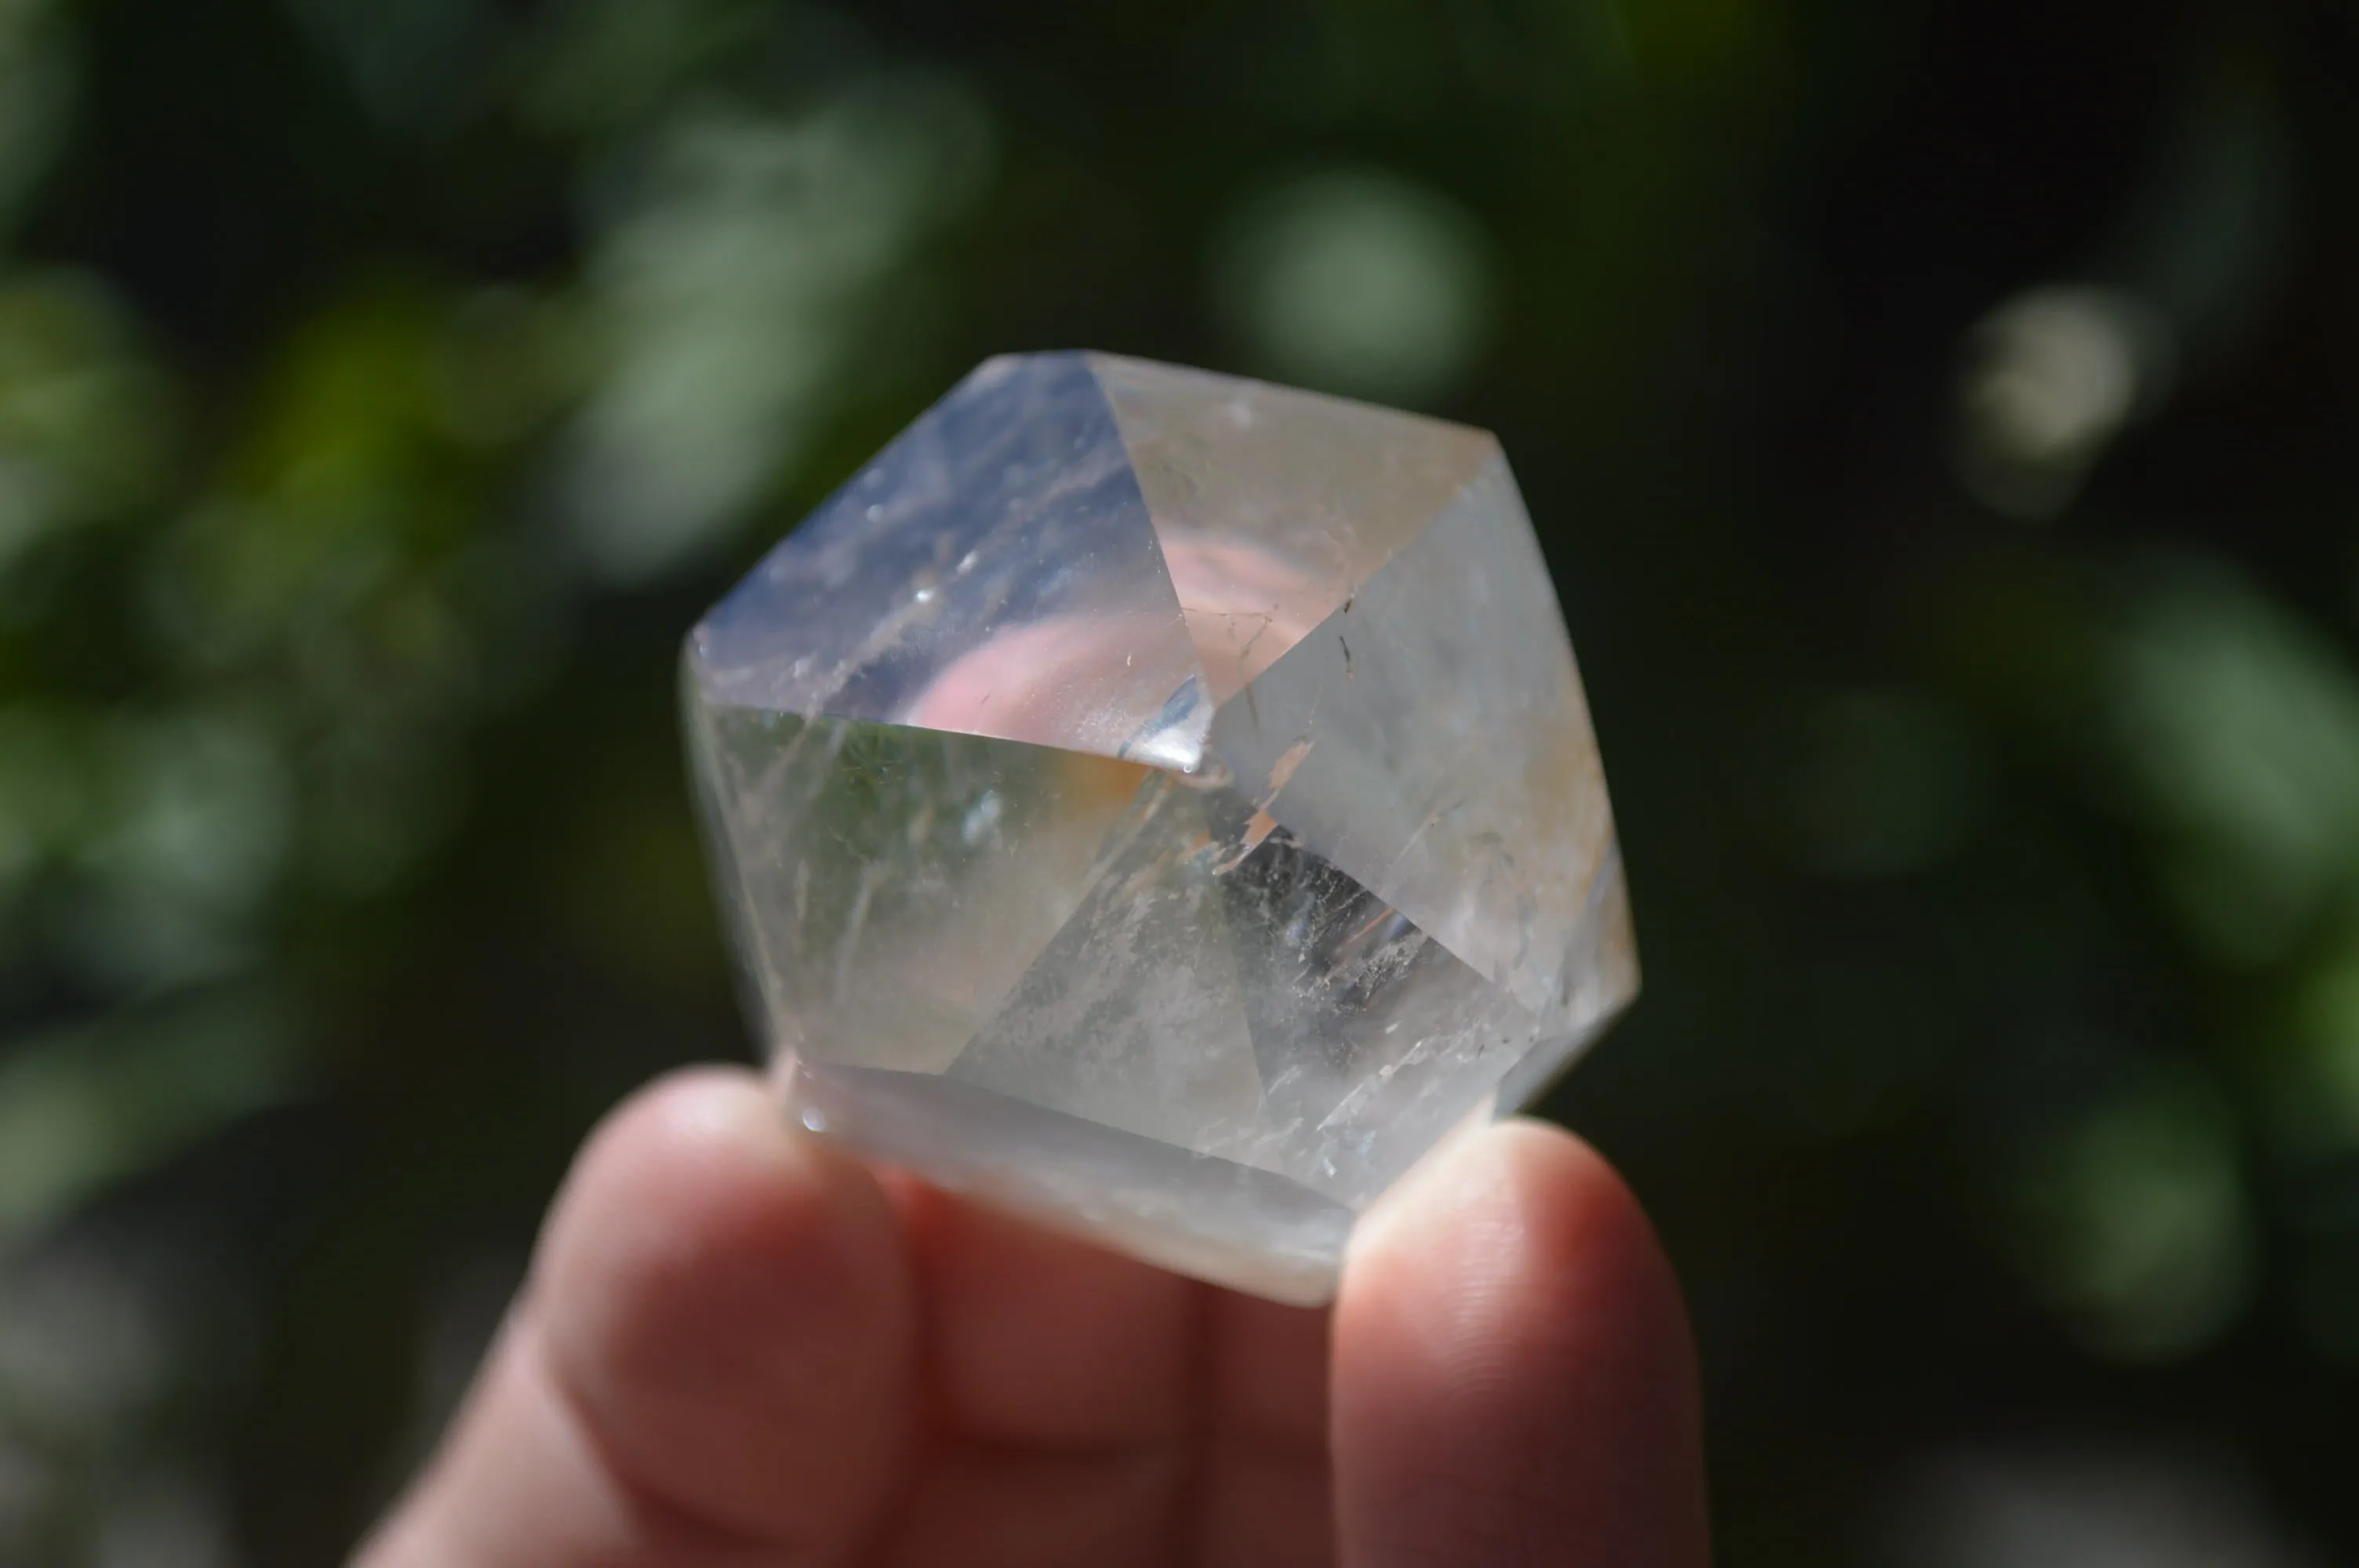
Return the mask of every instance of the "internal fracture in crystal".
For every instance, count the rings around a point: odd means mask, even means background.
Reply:
[[[702,806],[752,1010],[804,1123],[948,1186],[1184,1272],[1286,1301],[1327,1299],[1353,1217],[1453,1130],[1522,1104],[1593,1039],[1636,991],[1637,969],[1609,805],[1580,680],[1543,560],[1499,446],[1485,432],[1299,392],[1107,355],[1063,353],[987,361],[777,546],[690,634],[683,692]]]

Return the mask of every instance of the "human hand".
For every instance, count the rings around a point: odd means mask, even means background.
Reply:
[[[1677,1286],[1636,1205],[1603,1162],[1567,1133],[1513,1122],[1462,1140],[1387,1197],[1359,1230],[1333,1312],[1281,1308],[1048,1235],[860,1162],[793,1128],[752,1074],[710,1068],[676,1076],[628,1102],[592,1138],[554,1208],[529,1279],[441,1453],[357,1558],[356,1568],[1497,1568],[1542,1563],[1701,1568],[1707,1552],[1693,1363]]]

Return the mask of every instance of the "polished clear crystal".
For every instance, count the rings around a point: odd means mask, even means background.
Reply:
[[[1549,577],[1502,453],[1487,433],[1297,391],[1111,356],[1072,353],[990,360],[914,424],[777,548],[690,635],[683,685],[695,770],[751,1005],[800,1120],[878,1159],[1179,1271],[1286,1301],[1327,1299],[1353,1217],[1444,1137],[1535,1094],[1634,996],[1638,979],[1620,863],[1592,727]]]

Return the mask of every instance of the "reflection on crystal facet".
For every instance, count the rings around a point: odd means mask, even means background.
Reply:
[[[1198,666],[1183,618],[1112,414],[1085,361],[1074,355],[989,361],[839,491],[708,615],[694,635],[700,676],[712,700],[783,712],[902,721],[1112,755],[1142,750],[1145,760],[1183,768],[1196,761],[1209,708],[1188,686]]]
[[[1496,444],[1482,432],[1284,389],[1095,354],[993,360],[918,421],[775,551],[690,636],[684,688],[701,795],[753,1006],[806,1119],[871,1154],[1170,1267],[1289,1301],[1324,1300],[1352,1218],[1457,1126],[1538,1092],[1637,989],[1619,859],[1585,703],[1538,550]]]

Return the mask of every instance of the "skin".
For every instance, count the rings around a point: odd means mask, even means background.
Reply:
[[[1412,1175],[1361,1225],[1333,1310],[1284,1308],[1169,1275],[961,1204],[894,1172],[878,1173],[793,1127],[751,1073],[701,1068],[661,1081],[615,1111],[588,1142],[551,1213],[528,1281],[442,1451],[355,1559],[359,1568],[870,1568],[1155,1565],[1186,1568],[1568,1564],[1700,1568],[1707,1555],[1695,1368],[1679,1291],[1650,1229],[1625,1186],[1596,1154],[1559,1129],[1513,1121],[1462,1140]]]

